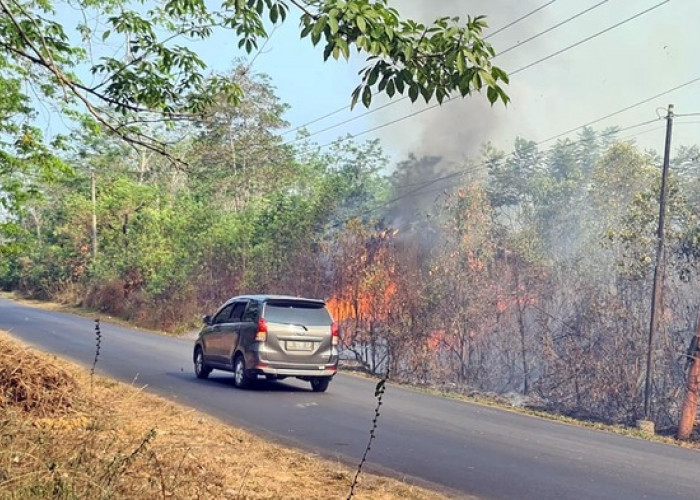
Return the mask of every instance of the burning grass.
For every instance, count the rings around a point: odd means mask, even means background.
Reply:
[[[271,443],[242,430],[230,427],[193,410],[144,393],[137,388],[96,376],[91,388],[89,372],[79,367],[33,351],[0,333],[0,499],[126,499],[149,498],[176,499],[322,499],[347,497],[354,471],[345,466]],[[441,495],[399,481],[367,474],[362,477],[354,498],[379,499],[436,499]]]

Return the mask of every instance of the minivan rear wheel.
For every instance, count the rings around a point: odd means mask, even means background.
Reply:
[[[203,354],[201,347],[197,347],[195,351],[194,358],[194,368],[197,378],[202,379],[206,379],[210,374],[212,370],[204,361]]]
[[[234,386],[239,389],[244,389],[249,387],[251,383],[251,379],[247,374],[245,368],[245,364],[243,356],[239,353],[234,360],[233,372],[234,376]]]
[[[330,381],[330,377],[319,377],[315,378],[312,378],[310,382],[313,392],[325,392],[328,388]]]

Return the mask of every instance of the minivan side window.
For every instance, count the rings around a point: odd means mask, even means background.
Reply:
[[[212,324],[220,324],[229,322],[229,317],[233,308],[234,304],[230,304],[225,307],[216,315],[212,321]]]
[[[229,321],[231,323],[236,323],[240,322],[243,312],[246,306],[246,302],[235,302]]]
[[[258,310],[259,312],[258,301],[253,300],[248,303],[248,306],[242,318],[241,322],[256,322],[258,319]]]

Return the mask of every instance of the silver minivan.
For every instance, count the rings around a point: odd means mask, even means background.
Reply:
[[[245,389],[254,380],[262,376],[269,380],[279,380],[288,377],[296,377],[309,382],[314,392],[326,392],[332,377],[337,373],[339,335],[337,322],[333,321],[324,301],[320,300],[278,295],[246,295],[232,298],[223,304],[213,316],[204,316],[204,326],[195,342],[193,356],[195,373],[198,378],[207,378],[213,369],[234,372],[234,386]]]

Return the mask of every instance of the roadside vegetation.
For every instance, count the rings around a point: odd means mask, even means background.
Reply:
[[[97,376],[92,381],[88,370],[27,348],[0,331],[0,498],[10,500],[55,498],[127,499],[140,498],[184,499],[203,498],[239,499],[315,499],[344,498],[349,492],[355,472],[351,466],[326,460],[272,443],[198,412],[146,393],[142,389]],[[380,477],[364,472],[354,492],[354,498],[381,499],[440,499],[440,494],[391,479]]]
[[[368,62],[349,101],[369,106],[378,93],[441,102],[447,97],[483,91],[486,101],[507,103],[507,76],[491,62],[495,51],[482,38],[486,20],[444,18],[427,27],[401,18],[387,3],[325,0],[308,4],[271,0],[225,2],[214,12],[205,3],[173,1],[149,11],[120,0],[105,6],[89,1],[70,6],[95,19],[95,30],[81,24],[74,27],[84,44],[74,45],[49,2],[38,3],[0,2],[0,221],[0,288],[31,297],[83,306],[148,328],[178,332],[193,328],[201,314],[240,292],[280,293],[325,298],[342,326],[344,352],[370,374],[391,373],[391,379],[444,391],[517,394],[541,410],[593,421],[630,425],[647,416],[663,429],[677,425],[683,396],[700,298],[700,146],[678,146],[672,156],[659,335],[647,344],[656,243],[661,160],[655,151],[641,151],[623,130],[586,128],[545,148],[526,138],[516,138],[509,152],[484,143],[480,156],[457,161],[416,155],[390,165],[378,141],[363,142],[348,138],[318,146],[306,130],[290,130],[284,120],[286,105],[276,97],[274,84],[244,61],[226,74],[206,75],[204,60],[174,40],[209,39],[214,28],[226,31],[253,60],[266,36],[265,21],[277,25],[293,13],[301,23],[301,36],[324,48],[324,58],[346,58],[356,48]],[[32,99],[47,101],[71,122],[72,135],[43,139]],[[92,60],[82,45],[126,39],[122,53]],[[643,405],[647,352],[652,352],[650,415]],[[100,81],[90,88],[78,77],[85,71]]]
[[[341,326],[344,353],[369,373],[383,374],[388,368],[393,380],[446,391],[521,395],[539,409],[586,420],[631,425],[643,415],[643,393],[660,177],[657,154],[641,151],[615,130],[583,129],[577,140],[563,139],[545,151],[526,139],[517,139],[510,153],[485,145],[482,156],[457,165],[438,158],[409,158],[392,169],[377,142],[340,141],[329,149],[318,149],[304,140],[286,145],[281,137],[283,108],[268,80],[249,74],[236,73],[251,100],[247,107],[217,103],[212,120],[182,129],[181,153],[188,161],[188,169],[177,168],[162,158],[89,133],[66,160],[72,169],[64,175],[36,182],[36,190],[13,215],[11,233],[6,233],[0,270],[0,286],[24,296],[82,306],[153,329],[180,332],[196,328],[200,317],[234,294],[252,292],[280,293],[325,298]],[[700,150],[694,146],[678,148],[673,157],[667,238],[665,294],[661,333],[654,341],[652,418],[660,429],[676,426],[685,386],[688,346],[695,330],[698,302],[698,222]],[[96,177],[96,200],[93,207],[90,192],[90,171]],[[96,217],[97,247],[93,255],[92,214]]]

